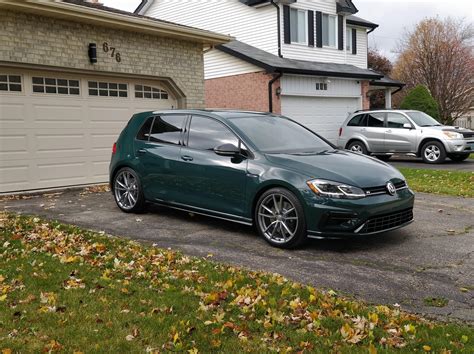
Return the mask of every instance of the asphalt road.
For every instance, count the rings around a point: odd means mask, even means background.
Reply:
[[[97,193],[82,195],[77,191],[66,191],[59,195],[37,196],[30,199],[0,202],[0,207],[13,211],[54,219],[88,228],[155,244],[160,247],[170,247],[194,256],[205,256],[212,254],[214,260],[258,270],[280,273],[294,280],[320,287],[332,289],[373,303],[400,304],[403,309],[439,318],[459,319],[474,324],[474,206],[473,199],[446,197],[418,193],[415,209],[415,222],[406,228],[377,236],[335,241],[312,240],[305,248],[293,251],[273,249],[249,227],[200,216],[191,216],[186,213],[151,205],[143,215],[123,214],[115,205],[111,193]],[[447,306],[439,308],[427,306],[423,300],[432,297],[449,299]]]
[[[469,158],[464,161],[460,162],[455,162],[447,158],[444,163],[440,164],[430,164],[424,163],[422,159],[420,158],[403,156],[399,155],[394,155],[388,162],[395,167],[404,167],[420,169],[445,170],[461,171],[474,172],[474,159]]]

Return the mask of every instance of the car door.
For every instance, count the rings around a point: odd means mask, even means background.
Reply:
[[[385,152],[416,152],[417,133],[415,128],[403,114],[388,111],[386,121],[386,127],[384,137]],[[404,127],[405,124],[409,124],[411,128]]]
[[[381,112],[368,112],[366,115],[367,126],[364,135],[366,136],[369,146],[369,151],[374,152],[384,152],[384,139],[385,129],[384,127],[385,113]]]
[[[247,159],[243,157],[219,156],[214,151],[215,147],[229,143],[239,147],[241,143],[236,135],[226,126],[221,122],[210,117],[193,115],[190,120],[187,144],[181,148],[179,166],[180,202],[187,205],[221,213],[244,216],[244,201],[247,173]]]
[[[187,116],[182,114],[168,114],[166,115],[158,115],[147,120],[139,131],[135,140],[135,151],[136,157],[139,161],[139,166],[142,184],[145,195],[147,199],[156,200],[175,201],[178,190],[176,175],[177,163],[180,157],[180,149],[182,145],[184,136],[183,131],[184,126]]]

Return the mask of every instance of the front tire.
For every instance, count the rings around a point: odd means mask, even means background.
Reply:
[[[130,213],[138,213],[144,210],[145,200],[139,176],[137,174],[132,168],[124,167],[119,170],[115,175],[113,181],[113,193],[116,204],[123,212]]]
[[[457,162],[461,162],[467,159],[470,155],[470,153],[466,153],[468,154],[449,154],[448,157],[453,161]]]
[[[424,163],[435,164],[443,163],[446,158],[446,151],[442,143],[435,141],[429,141],[422,147],[421,153]]]
[[[300,202],[294,194],[283,188],[274,188],[267,191],[261,195],[256,205],[254,218],[259,234],[270,244],[276,247],[288,249],[299,247],[307,240],[306,225],[303,208]]]
[[[368,151],[364,143],[360,141],[357,140],[352,142],[347,146],[347,149],[353,152],[362,154],[367,155],[368,153]]]

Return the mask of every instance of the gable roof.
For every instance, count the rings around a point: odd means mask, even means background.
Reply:
[[[217,46],[216,48],[226,53],[260,67],[264,69],[268,72],[275,72],[310,75],[351,78],[368,79],[375,80],[380,79],[384,76],[371,70],[357,67],[353,65],[317,62],[282,58],[265,51],[236,40]]]

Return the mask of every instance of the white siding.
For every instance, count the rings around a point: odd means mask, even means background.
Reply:
[[[335,48],[329,47],[319,48],[301,44],[288,44],[282,43],[282,55],[286,58],[310,61],[338,63],[341,64],[351,64],[363,68],[367,68],[367,35],[366,30],[358,27],[357,36],[357,55],[353,55],[345,50],[338,50],[337,43]],[[336,8],[336,2],[333,0],[321,0],[315,1],[305,0],[301,0],[291,5],[291,7],[297,8],[305,10],[320,11],[327,14],[337,15]],[[283,15],[283,11],[281,11],[281,31],[284,32]],[[345,25],[344,26],[344,49],[346,40]],[[316,29],[316,22],[313,27]],[[336,33],[336,41],[338,36]]]
[[[282,95],[303,96],[339,97],[355,97],[359,98],[361,95],[361,86],[360,81],[354,80],[331,78],[329,78],[325,81],[320,77],[294,75],[290,76],[284,75],[281,80]],[[321,83],[326,81],[328,90],[316,90],[316,83]]]
[[[222,77],[227,76],[237,75],[256,72],[262,71],[262,68],[259,67],[237,58],[221,51],[217,49],[214,49],[204,54],[205,79],[210,79]]]
[[[152,17],[233,36],[238,40],[267,51],[277,55],[278,51],[277,30],[277,22],[276,9],[271,5],[256,8],[247,6],[236,0],[155,0],[153,4],[146,10],[146,15]]]

